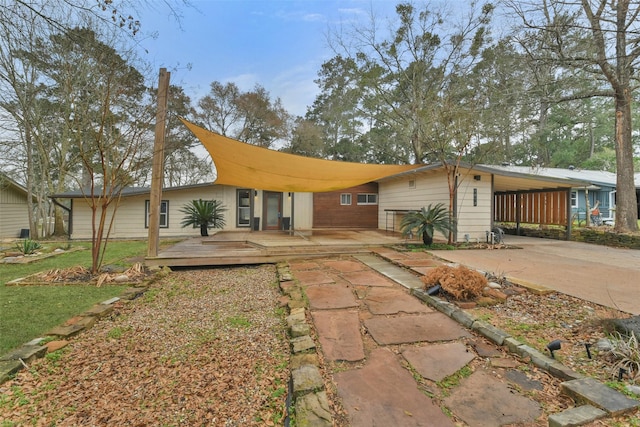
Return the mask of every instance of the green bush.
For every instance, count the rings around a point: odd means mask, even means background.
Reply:
[[[17,242],[16,245],[17,249],[24,255],[29,255],[34,253],[42,247],[38,242],[30,239],[25,239]]]

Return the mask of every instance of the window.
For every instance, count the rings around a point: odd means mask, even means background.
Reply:
[[[357,195],[357,204],[360,205],[375,205],[379,202],[377,200],[378,194],[372,193],[363,193]]]
[[[615,209],[616,207],[616,196],[617,190],[614,190],[609,192],[609,205],[610,209]]]
[[[250,227],[250,208],[251,210],[250,196],[251,190],[247,189],[237,189],[237,227]]]
[[[416,187],[415,182],[415,180],[409,180],[408,185],[409,183],[409,188],[413,189],[414,188]]]
[[[574,208],[578,208],[579,205],[578,200],[578,192],[576,191],[571,191],[571,207]]]
[[[349,193],[342,193],[340,196],[340,204],[343,205],[351,205],[352,203],[352,195]]]
[[[167,200],[161,201],[159,219],[159,228],[169,228],[169,217],[168,219],[169,207],[168,209],[169,201]],[[145,228],[149,228],[150,203],[150,201],[146,199],[145,204]]]

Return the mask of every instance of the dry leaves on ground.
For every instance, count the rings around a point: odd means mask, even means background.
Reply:
[[[611,330],[610,320],[628,318],[629,314],[567,295],[555,292],[547,295],[536,295],[529,292],[510,296],[506,302],[487,307],[482,307],[470,310],[476,317],[487,320],[495,326],[508,332],[523,342],[550,356],[547,346],[552,341],[559,340],[562,347],[554,352],[554,356],[562,363],[573,370],[605,382],[616,379],[611,370],[612,365],[597,348],[597,342],[608,337]],[[590,345],[589,354],[585,343]]]
[[[153,285],[144,296],[134,301],[120,304],[109,319],[104,319],[72,341],[70,346],[34,363],[14,379],[0,386],[0,425],[121,426],[161,425],[218,426],[282,425],[287,389],[289,352],[282,312],[277,309],[279,296],[275,267],[266,266],[207,270],[177,271]]]

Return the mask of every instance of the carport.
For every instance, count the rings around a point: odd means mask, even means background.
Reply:
[[[521,224],[555,225],[565,227],[567,240],[571,235],[572,220],[571,203],[571,191],[575,188],[589,187],[590,183],[582,181],[544,177],[537,175],[510,172],[487,166],[476,166],[474,169],[492,173],[493,210],[492,214],[493,222],[511,222],[516,224],[517,233],[520,234]]]

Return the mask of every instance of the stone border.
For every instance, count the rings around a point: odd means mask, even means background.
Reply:
[[[296,426],[332,427],[333,420],[323,378],[320,369],[321,362],[316,351],[316,345],[311,335],[312,328],[307,320],[307,311],[308,301],[303,290],[291,273],[288,263],[277,264],[277,271],[280,289],[286,297],[286,304],[289,310],[289,314],[286,318],[287,326],[290,338],[291,354],[290,365],[291,375],[289,393],[294,410]],[[284,426],[289,426],[291,418],[290,407],[288,407]]]
[[[507,333],[486,322],[477,319],[454,304],[434,296],[430,296],[423,289],[413,288],[409,291],[419,299],[463,325],[488,339],[497,345],[506,347],[509,351],[525,359],[529,359],[534,365],[548,372],[559,379],[564,380],[561,384],[562,392],[571,397],[579,406],[554,414],[550,415],[548,419],[549,427],[566,427],[583,425],[608,416],[617,416],[636,409],[640,406],[640,402],[629,398],[623,394],[595,380],[573,371],[556,360],[527,345],[521,343]]]
[[[6,382],[22,369],[28,369],[28,363],[38,358],[44,357],[47,353],[63,348],[68,344],[67,339],[89,329],[100,319],[112,312],[114,308],[114,304],[121,300],[132,300],[139,297],[146,292],[151,284],[169,274],[171,269],[165,268],[159,270],[150,278],[138,286],[128,288],[123,291],[119,297],[115,297],[97,304],[81,314],[69,320],[63,325],[57,326],[44,334],[49,337],[54,337],[54,341],[49,341],[43,345],[42,343],[46,338],[37,338],[19,347],[0,357],[0,384]]]

